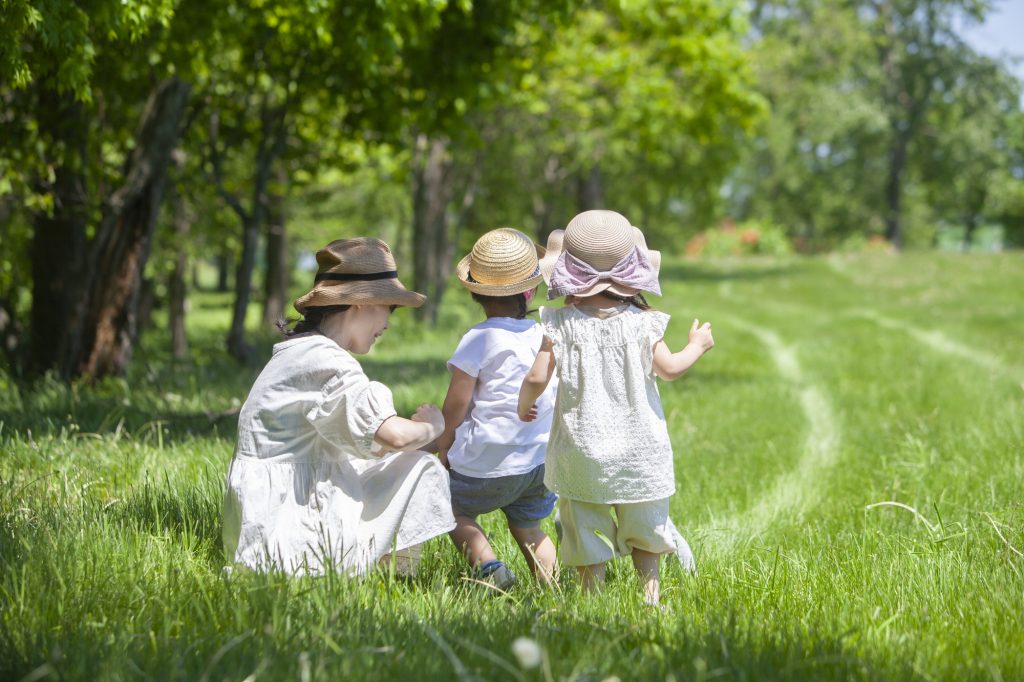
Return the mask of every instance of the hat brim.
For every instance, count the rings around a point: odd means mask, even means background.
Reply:
[[[550,284],[550,278],[563,247],[565,229],[556,229],[550,233],[547,243],[545,256],[541,258],[539,262],[541,273],[546,284]]]
[[[540,261],[541,273],[546,284],[550,285],[550,279],[563,248],[565,229],[556,229],[549,235],[547,243],[546,254]],[[616,284],[611,282],[603,281],[596,284],[585,292],[581,292],[573,295],[580,296],[589,296],[608,290],[623,296],[631,296],[640,292],[641,290]],[[636,232],[636,245],[640,247],[646,255],[657,277],[660,273],[661,257],[661,251],[646,249],[646,241],[642,233],[638,228],[634,228]]]
[[[459,261],[456,267],[456,275],[462,285],[467,289],[472,292],[488,296],[507,296],[527,292],[538,286],[544,279],[542,267],[536,275],[520,281],[502,285],[488,284],[470,281],[470,259],[472,254],[468,254]],[[546,255],[546,250],[542,247],[535,244],[538,261],[542,260]]]
[[[339,305],[391,305],[416,308],[422,306],[426,299],[424,295],[407,289],[396,279],[367,281],[355,281],[338,283],[329,281],[318,282],[310,291],[295,301],[294,306],[298,312],[304,314],[308,308]]]

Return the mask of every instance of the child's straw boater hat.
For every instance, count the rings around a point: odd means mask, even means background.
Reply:
[[[554,230],[548,238],[547,254],[540,261],[541,270],[549,287],[548,298],[555,298],[567,295],[588,296],[607,291],[623,296],[632,296],[643,291],[660,294],[658,279],[661,260],[660,252],[648,249],[643,233],[619,213],[608,210],[590,210],[579,214],[573,218],[564,230]]]
[[[422,305],[426,297],[421,294],[407,290],[397,278],[396,264],[390,249],[383,241],[373,238],[354,238],[334,241],[316,253],[318,269],[312,289],[294,302],[295,309],[304,315],[309,308],[340,305],[372,304],[417,307]]]
[[[477,240],[470,253],[459,262],[456,268],[456,275],[464,287],[473,292],[488,296],[507,296],[526,292],[537,286],[543,279],[538,260],[545,255],[545,248],[535,244],[523,232],[510,228],[499,228],[486,233]]]

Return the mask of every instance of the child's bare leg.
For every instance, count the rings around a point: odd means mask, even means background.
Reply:
[[[449,535],[458,549],[462,552],[471,566],[475,568],[479,567],[486,563],[497,559],[482,528],[470,517],[455,515],[456,528],[450,531]]]
[[[659,564],[660,554],[657,554],[634,548],[631,553],[634,566],[640,578],[645,600],[648,604],[658,605],[660,597],[660,583]]]
[[[555,548],[549,537],[538,527],[524,528],[518,528],[510,525],[509,528],[530,568],[538,580],[546,585],[550,585],[554,579],[557,562]]]
[[[603,563],[598,564],[579,566],[576,567],[581,581],[584,592],[591,592],[599,588],[605,582],[605,569],[606,565]]]

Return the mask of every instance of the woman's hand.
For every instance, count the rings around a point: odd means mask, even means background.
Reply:
[[[435,405],[422,404],[417,409],[413,416],[409,419],[393,416],[385,420],[378,429],[373,440],[389,451],[402,451],[419,449],[433,442],[444,431],[444,420],[439,409]]]
[[[416,411],[411,418],[412,421],[430,424],[436,427],[439,432],[444,430],[444,418],[440,409],[436,405],[425,403],[418,406]]]

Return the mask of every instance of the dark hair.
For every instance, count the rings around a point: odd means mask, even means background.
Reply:
[[[473,292],[471,292],[472,298],[482,306],[486,307],[489,305],[514,304],[516,307],[516,312],[515,319],[525,319],[528,313],[533,311],[528,311],[526,297],[524,293],[502,296],[489,296]]]
[[[622,296],[607,290],[600,292],[605,296],[614,300],[632,305],[644,311],[652,310],[652,308],[641,293],[630,296]]]
[[[276,326],[285,338],[291,338],[307,334],[320,333],[320,326],[324,318],[330,314],[348,310],[352,306],[347,304],[340,305],[311,307],[306,310],[303,319],[291,318],[278,320]],[[391,313],[400,306],[393,304],[389,306]],[[288,325],[295,323],[294,328],[288,329]]]
[[[335,305],[331,306],[320,306],[307,308],[302,319],[292,318],[278,320],[276,326],[285,338],[291,338],[320,332],[320,326],[324,318],[330,314],[348,310],[351,305]],[[294,327],[290,328],[287,327],[294,323]]]

